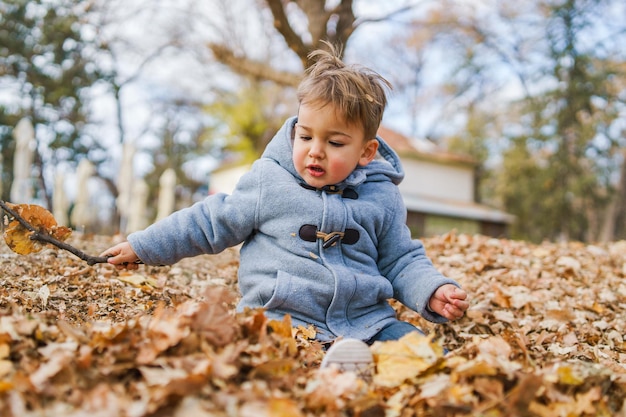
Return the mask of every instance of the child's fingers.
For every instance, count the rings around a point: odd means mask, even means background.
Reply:
[[[127,256],[120,252],[116,253],[118,254],[113,254],[110,252],[101,255],[107,257],[107,263],[114,265],[119,269],[123,269],[127,267],[129,265],[135,265],[137,264],[130,263],[126,260]]]
[[[114,254],[109,253],[107,254],[103,255],[107,257],[107,262],[114,265],[122,264],[123,262],[123,258],[121,253]]]
[[[464,299],[456,299],[451,301],[452,304],[461,310],[466,310],[469,306],[469,302]]]
[[[465,300],[467,297],[467,293],[463,290],[459,288],[455,287],[448,296],[452,299],[463,300]]]
[[[462,317],[465,313],[465,312],[469,307],[469,302],[465,301],[465,299],[459,299],[458,298],[449,300],[449,302],[445,303],[443,310],[445,314],[443,315],[450,320],[455,320]]]
[[[444,317],[445,317],[450,320],[455,320],[461,318],[464,314],[464,310],[461,309],[451,304],[447,304],[444,308]]]
[[[116,269],[121,270],[137,270],[139,266],[137,263],[131,262],[133,263],[124,262],[115,265]]]

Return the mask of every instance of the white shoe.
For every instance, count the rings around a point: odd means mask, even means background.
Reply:
[[[356,339],[343,339],[335,342],[328,350],[321,364],[321,369],[334,367],[340,371],[353,372],[359,376],[365,378],[371,377],[374,366],[374,362],[373,355],[368,345],[363,341]]]

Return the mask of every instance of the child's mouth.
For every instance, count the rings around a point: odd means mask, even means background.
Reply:
[[[311,165],[307,167],[308,170],[310,175],[315,176],[315,177],[320,176],[324,174],[324,170],[322,168],[318,166]]]

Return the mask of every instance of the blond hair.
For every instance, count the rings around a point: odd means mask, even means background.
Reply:
[[[327,43],[330,51],[316,50],[309,54],[309,59],[315,62],[307,70],[304,78],[297,89],[297,97],[300,104],[317,105],[323,107],[330,103],[335,105],[340,115],[350,124],[359,124],[363,126],[366,140],[373,139],[380,125],[387,102],[385,88],[392,89],[391,84],[379,74],[370,69],[355,65],[347,65],[339,58],[337,49]]]

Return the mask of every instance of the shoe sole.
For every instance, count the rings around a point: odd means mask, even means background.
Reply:
[[[348,372],[354,372],[361,376],[367,377],[371,375],[374,362],[372,354],[368,345],[361,340],[353,339],[343,339],[334,343],[328,350],[321,364],[321,368],[329,368],[333,367],[341,371]]]

